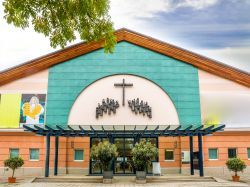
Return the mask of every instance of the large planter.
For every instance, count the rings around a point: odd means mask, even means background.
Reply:
[[[146,182],[146,172],[144,171],[136,171],[136,183],[139,184],[145,184]]]
[[[113,175],[113,171],[104,171],[103,174],[103,183],[106,184],[111,184],[112,183]]]
[[[145,180],[146,178],[146,172],[144,171],[136,171],[136,179],[139,180]]]
[[[14,177],[8,177],[8,183],[15,183],[16,182],[16,178]]]
[[[103,174],[103,179],[112,179],[113,177],[113,171],[104,171]]]
[[[232,180],[236,182],[239,182],[240,176],[232,176]]]

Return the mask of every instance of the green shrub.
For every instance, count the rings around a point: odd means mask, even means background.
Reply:
[[[111,161],[116,158],[118,154],[117,149],[117,148],[114,144],[110,144],[110,143],[106,141],[104,142],[100,142],[97,146],[95,145],[92,146],[91,151],[91,158],[95,160],[100,163],[100,165],[103,170],[104,171],[108,171],[110,169]]]
[[[16,169],[22,166],[23,166],[24,162],[24,160],[20,157],[12,157],[14,158],[10,158],[4,161],[4,166],[6,167],[10,167],[8,168],[12,169],[12,177],[14,177],[14,173]]]
[[[139,171],[145,171],[146,168],[149,163],[150,165],[151,160],[156,156],[157,156],[158,151],[156,147],[154,146],[149,142],[146,143],[145,139],[139,142],[141,143],[136,143],[132,150],[133,162],[134,165],[136,170]]]
[[[230,159],[226,162],[227,168],[231,171],[235,172],[235,176],[237,176],[237,172],[243,172],[243,171],[246,167],[246,166],[245,162],[238,158],[233,158],[231,159]]]

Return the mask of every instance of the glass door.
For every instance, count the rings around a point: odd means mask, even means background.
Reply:
[[[118,156],[114,164],[114,173],[117,174],[133,174],[134,172],[134,170],[132,164],[132,156],[131,152],[134,145],[134,138],[115,138],[114,140],[114,144],[117,146]]]
[[[133,149],[135,143],[135,139],[133,138],[115,138],[110,142],[112,142],[117,146],[118,156],[114,161],[112,165],[113,165],[114,174],[135,174],[135,171],[133,167],[132,160],[132,147]],[[100,163],[95,161],[94,159],[91,159],[90,164],[90,174],[102,174],[103,172],[101,169]],[[94,145],[98,145],[98,143],[105,141],[109,141],[109,139],[105,138],[91,138],[91,146]],[[157,138],[141,138],[140,141],[144,139],[145,141],[150,142],[155,146],[158,147],[157,142]],[[157,161],[158,157],[154,158],[153,158],[151,163],[147,166],[147,173],[152,173],[152,162]]]
[[[124,138],[115,138],[114,141],[115,146],[116,144],[118,155],[115,161],[114,166],[114,173],[117,174],[123,174],[124,172],[123,164],[124,160]]]
[[[103,173],[101,168],[100,163],[93,159],[91,159],[90,162],[90,173],[93,174],[101,174]],[[107,138],[91,138],[91,148],[94,144],[95,145],[97,146],[100,142],[109,141],[109,139]]]
[[[125,152],[124,156],[125,154],[124,159],[124,173],[127,174],[133,174],[134,172],[132,161],[132,149],[134,145],[134,138],[125,138],[125,145],[124,154]]]

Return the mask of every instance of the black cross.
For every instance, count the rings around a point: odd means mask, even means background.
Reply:
[[[123,91],[123,100],[122,105],[125,106],[125,87],[131,87],[134,85],[131,83],[125,83],[125,79],[124,78],[122,83],[115,83],[114,86],[121,87],[122,87]]]

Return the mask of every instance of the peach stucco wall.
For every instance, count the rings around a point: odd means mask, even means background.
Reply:
[[[159,159],[161,167],[165,168],[174,167],[185,167],[190,166],[187,164],[182,164],[181,157],[181,151],[189,151],[189,138],[187,137],[159,137]],[[174,161],[165,161],[165,149],[174,150]],[[193,141],[194,145],[194,151],[198,151],[198,146],[197,139],[195,136]]]
[[[34,94],[40,94],[47,93],[48,81],[48,70],[44,70],[42,71],[37,73],[11,82],[2,86],[0,86],[0,94],[8,93],[17,94],[15,93]]]
[[[250,166],[250,161],[247,157],[247,148],[250,148],[250,134],[242,132],[227,132],[216,133],[212,136],[207,136],[203,137],[203,146],[204,168],[225,168],[225,163],[228,158],[228,148],[237,148],[237,156],[245,161],[248,166]],[[9,148],[19,148],[20,155],[25,161],[24,169],[37,168],[44,172],[45,161],[46,141],[45,137],[35,136],[33,134],[24,132],[0,132],[0,168],[3,168],[3,161],[9,157]],[[78,169],[84,169],[85,173],[88,172],[90,157],[89,159],[90,151],[90,139],[86,137],[69,137],[71,138],[60,137],[59,150],[59,169],[67,171],[74,169],[78,170],[78,174],[84,172]],[[159,160],[162,169],[174,169],[178,171],[189,168],[189,164],[185,164],[181,162],[181,151],[189,151],[189,137],[159,137],[158,143],[159,147]],[[29,161],[29,148],[39,148],[40,152],[39,161]],[[74,149],[84,149],[84,161],[74,161]],[[218,160],[209,160],[208,153],[208,148],[217,148],[219,154]],[[50,168],[53,169],[54,165],[54,137],[51,138],[50,159]],[[165,149],[170,149],[174,150],[174,161],[165,161]],[[198,146],[197,137],[194,137],[194,151],[198,151]],[[45,173],[40,172],[42,176]],[[52,170],[50,174],[53,174]]]
[[[237,148],[237,156],[245,161],[248,166],[250,166],[250,161],[248,158],[247,149],[250,148],[250,133],[236,132],[231,132],[225,131],[227,132],[216,133],[211,136],[203,136],[203,151],[204,167],[224,167],[225,163],[228,159],[228,148]],[[189,137],[159,137],[159,160],[161,164],[161,167],[189,167],[189,164],[181,164],[181,151],[189,151]],[[164,155],[165,153],[165,149],[172,149],[175,153],[175,157],[174,161],[165,161]],[[218,148],[218,160],[209,160],[208,151],[209,148]],[[197,137],[194,137],[194,151],[198,151],[198,144]]]
[[[44,168],[45,164],[46,144],[46,137],[40,136],[36,136],[31,133],[17,132],[10,132],[6,133],[0,132],[0,167],[3,167],[3,161],[8,158],[9,158],[9,154],[10,148],[18,148],[20,156],[23,158],[25,163],[23,167]],[[89,168],[89,155],[90,141],[88,137],[80,138],[81,137],[73,138],[59,137],[59,147],[58,168],[68,168],[72,167],[79,168]],[[39,161],[33,161],[29,160],[29,148],[39,148]],[[54,164],[55,141],[54,137],[51,137],[50,152],[50,167],[53,168]],[[84,149],[84,161],[74,161],[74,149]]]
[[[201,108],[201,115],[203,124],[208,118],[212,121],[217,122],[222,124],[226,124],[226,128],[233,128],[250,127],[250,120],[249,116],[250,110],[250,88],[246,87],[234,82],[217,76],[206,72],[201,70],[198,71],[199,75],[200,98]]]
[[[228,132],[224,132],[222,133],[218,133],[212,136],[205,136],[203,139],[204,143],[203,147],[204,151],[204,165],[208,167],[223,166],[225,166],[225,163],[228,159],[228,148],[236,148],[237,150],[237,157],[238,157],[244,160],[249,167],[250,165],[250,160],[248,159],[247,148],[250,148],[250,133],[245,133],[241,132],[237,133],[238,132],[232,133]],[[218,148],[218,153],[219,157],[218,160],[209,160],[208,155],[208,148]]]

